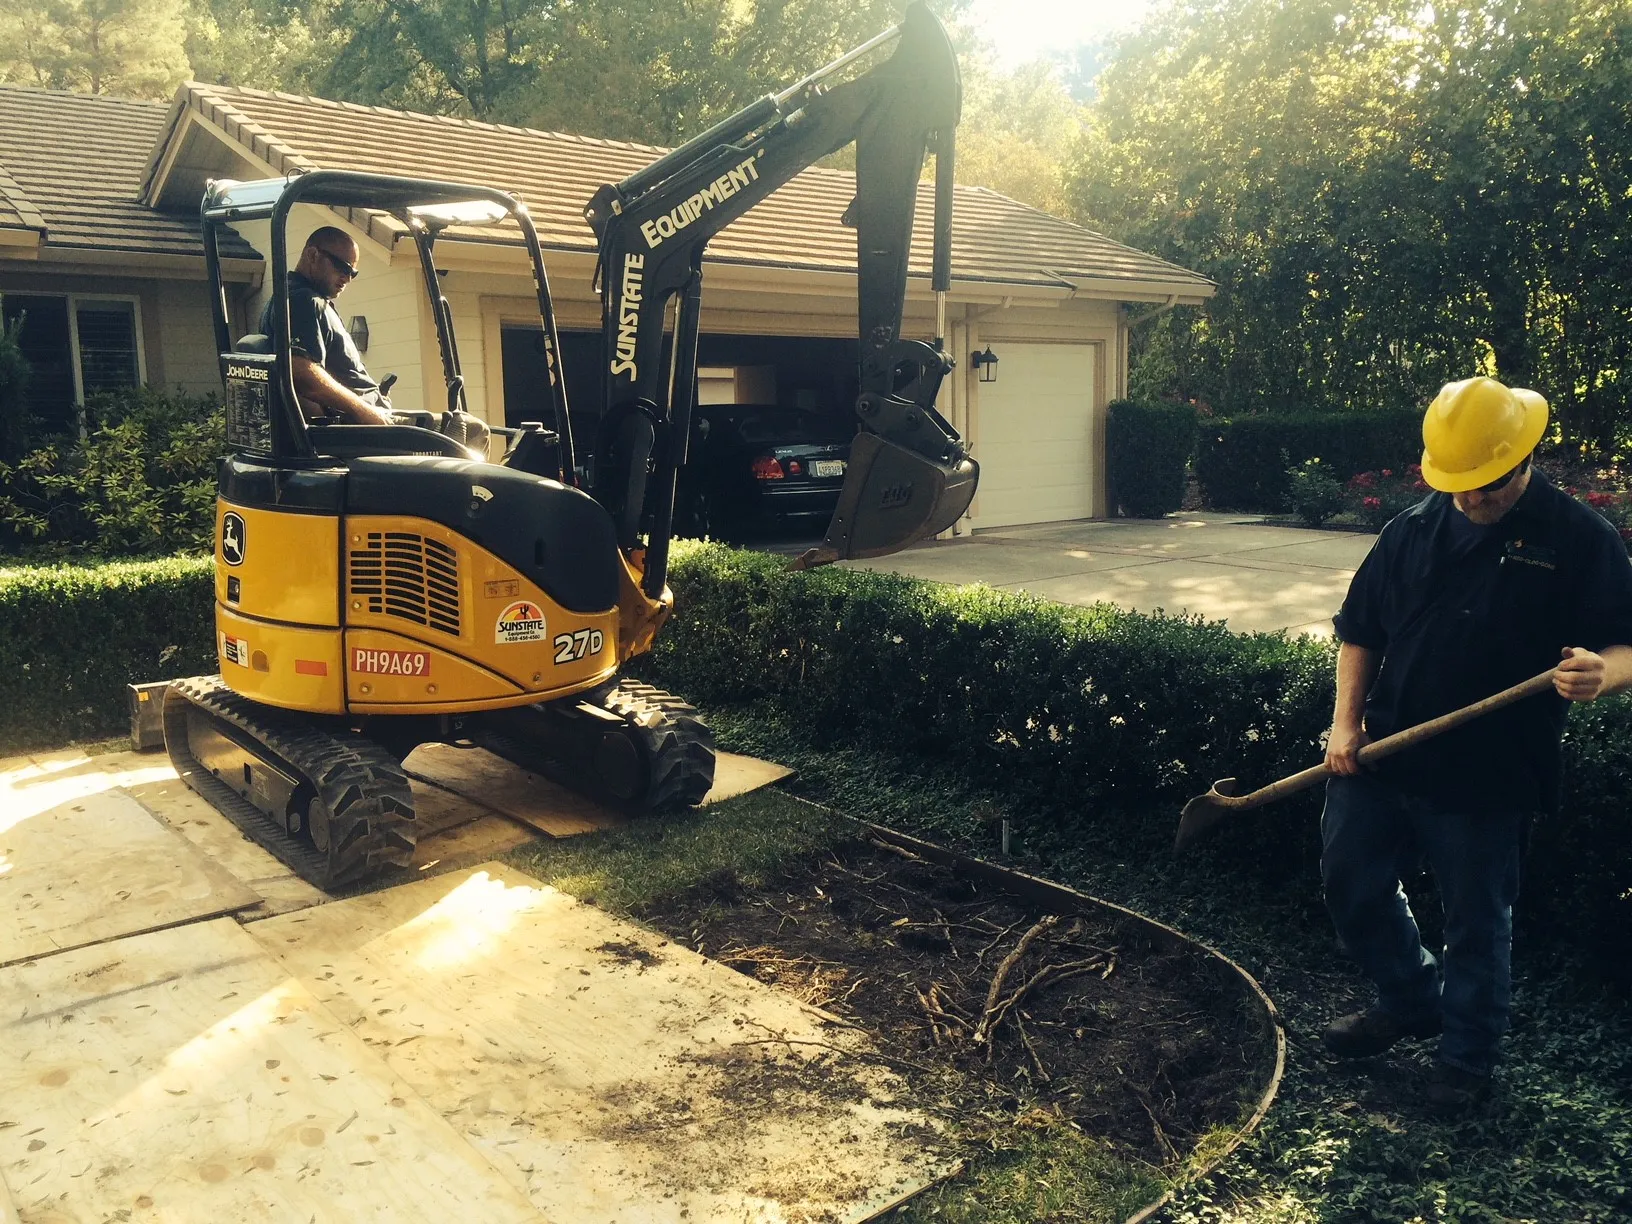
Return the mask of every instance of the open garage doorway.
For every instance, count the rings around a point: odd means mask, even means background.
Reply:
[[[699,429],[734,428],[735,408],[763,408],[785,415],[778,421],[815,419],[811,434],[816,442],[842,441],[855,431],[854,404],[859,391],[859,344],[857,340],[736,334],[705,334],[699,338]],[[578,464],[582,472],[596,447],[602,385],[601,336],[593,331],[562,331],[560,340]],[[548,376],[541,336],[535,327],[507,326],[502,329],[505,423],[512,427],[530,419],[550,423],[544,393]],[[824,514],[781,514],[742,533],[743,542],[765,543],[779,550],[801,548],[819,539],[828,522]],[[688,499],[705,475],[697,433],[693,433],[692,469],[682,477],[682,512],[676,518],[684,534]],[[778,433],[779,444],[801,441]],[[782,489],[791,489],[797,479],[791,475]]]

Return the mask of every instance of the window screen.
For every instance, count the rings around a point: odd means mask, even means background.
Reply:
[[[131,302],[79,302],[76,312],[83,391],[87,397],[97,392],[138,385],[139,371],[134,307]]]

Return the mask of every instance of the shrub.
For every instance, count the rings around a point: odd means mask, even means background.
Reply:
[[[1259,786],[1319,760],[1332,702],[1331,645],[1280,634],[1233,635],[1219,623],[1129,612],[1105,605],[1077,609],[979,586],[956,589],[891,575],[836,569],[791,573],[782,558],[681,541],[670,573],[679,612],[636,672],[714,708],[759,709],[796,723],[832,749],[932,759],[1026,818],[1033,833],[1065,841],[1098,839],[1143,853],[1166,853],[1182,803],[1225,775]],[[202,557],[0,571],[0,748],[23,748],[118,732],[126,725],[125,684],[214,670],[212,561]],[[1590,924],[1593,936],[1621,949],[1632,932],[1632,832],[1623,816],[1632,781],[1632,700],[1618,698],[1572,707],[1567,729],[1563,810],[1538,826],[1526,867],[1525,895],[1530,912]],[[1247,891],[1254,873],[1292,875],[1316,887],[1316,794],[1236,819],[1201,851]]]
[[[1187,466],[1194,448],[1197,416],[1193,406],[1169,402],[1121,400],[1109,404],[1106,435],[1108,477],[1114,504],[1130,517],[1156,518],[1180,508],[1185,488]]]
[[[1344,487],[1320,458],[1311,458],[1288,472],[1289,497],[1292,509],[1304,523],[1311,527],[1319,527],[1345,509]]]
[[[142,557],[211,546],[216,470],[225,449],[221,414],[215,397],[172,395],[141,388],[91,397],[85,408],[89,432],[85,439],[61,438],[9,464],[0,463],[0,552],[44,558],[92,553],[110,557]]]
[[[215,671],[216,663],[213,624],[213,564],[208,556],[81,566],[64,565],[0,571],[0,748],[17,749],[117,734],[128,726],[125,684]]]
[[[790,574],[781,559],[683,543],[670,573],[679,612],[639,670],[654,680],[705,704],[772,710],[835,748],[934,758],[1032,822],[1032,832],[1067,841],[1097,839],[1166,854],[1182,803],[1224,775],[1258,786],[1319,761],[1333,699],[1330,645],[1276,634],[1237,635],[1201,620],[1141,615],[1106,606],[1072,608],[982,587],[955,589],[889,575],[832,569]],[[1632,933],[1632,834],[1624,818],[1625,795],[1632,784],[1632,699],[1618,698],[1572,708],[1566,745],[1566,802],[1558,818],[1543,822],[1526,865],[1525,902],[1531,913],[1591,916],[1593,937],[1618,949]],[[1203,850],[1248,890],[1253,874],[1304,877],[1316,888],[1318,792],[1238,818]]]
[[[1349,479],[1344,491],[1347,509],[1373,530],[1379,531],[1395,516],[1419,502],[1432,491],[1422,477],[1419,463],[1398,471],[1391,468],[1358,473]]]
[[[1421,413],[1414,409],[1401,411],[1275,414],[1210,421],[1198,438],[1195,472],[1208,508],[1279,514],[1289,506],[1288,470],[1318,456],[1340,482],[1359,472],[1387,468],[1399,470],[1421,458]]]

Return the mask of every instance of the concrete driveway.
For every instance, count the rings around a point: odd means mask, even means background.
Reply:
[[[930,542],[888,557],[849,564],[857,568],[900,573],[951,584],[982,583],[1070,604],[1114,603],[1132,610],[1195,614],[1224,621],[1237,632],[1284,630],[1330,637],[1332,620],[1353,574],[1376,537],[1366,534],[1266,526],[1253,517],[1210,514],[1180,515],[1161,520],[1120,520],[1060,523],[986,530],[960,539]]]

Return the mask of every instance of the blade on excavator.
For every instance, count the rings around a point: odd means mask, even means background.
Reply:
[[[978,482],[978,463],[965,456],[949,463],[933,459],[864,431],[853,439],[845,481],[823,544],[806,552],[793,565],[802,570],[837,560],[883,556],[946,530],[968,509]]]

